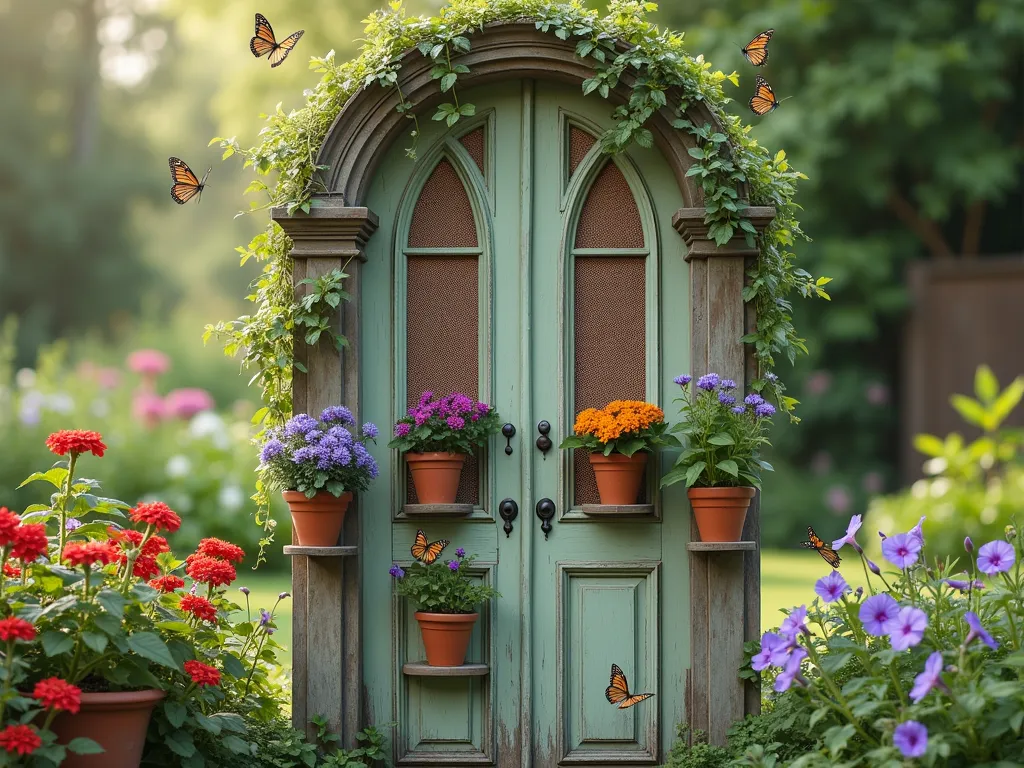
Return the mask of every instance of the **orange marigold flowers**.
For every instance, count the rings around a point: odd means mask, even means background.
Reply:
[[[148,582],[150,586],[164,593],[170,593],[180,588],[184,587],[185,583],[183,579],[174,575],[167,575],[152,579]]]
[[[68,712],[75,714],[79,711],[81,700],[81,689],[57,677],[51,677],[38,682],[35,686],[32,696],[42,704],[44,708]]]
[[[219,686],[221,673],[216,668],[204,664],[198,661],[192,660],[184,662],[184,668],[186,672],[197,685],[201,687],[206,686]]]
[[[79,565],[89,567],[97,563],[104,565],[118,561],[120,555],[119,548],[110,542],[89,541],[84,543],[73,542],[66,545],[61,558],[74,566]]]
[[[610,403],[603,409],[587,409],[578,414],[574,427],[574,434],[579,435],[592,435],[604,444],[627,435],[640,432],[664,421],[664,412],[655,405],[641,401],[617,400]]]
[[[20,517],[5,507],[0,507],[0,549],[12,543],[15,532],[20,524]]]
[[[214,587],[230,585],[238,577],[234,566],[227,562],[205,555],[192,554],[186,560],[186,574],[196,582],[207,583]]]
[[[28,524],[19,526],[14,532],[10,556],[15,559],[26,561],[33,561],[48,552],[48,542],[44,524]]]
[[[26,725],[8,725],[0,734],[0,747],[10,754],[27,755],[32,753],[41,746],[42,740],[32,726]]]
[[[180,607],[182,611],[189,613],[204,621],[215,622],[217,612],[215,606],[208,600],[200,596],[190,595],[184,595],[180,602]]]
[[[0,641],[8,642],[14,640],[32,641],[36,636],[36,631],[34,626],[29,622],[23,619],[11,616],[0,620]]]
[[[201,540],[197,549],[197,554],[225,560],[232,562],[241,562],[245,556],[244,550],[240,547],[232,543],[216,538],[205,538]]]
[[[177,531],[181,526],[181,518],[164,503],[158,501],[140,503],[131,511],[130,516],[133,521],[137,523],[141,522],[152,526],[157,530]]]
[[[88,452],[98,457],[102,457],[107,447],[102,441],[102,437],[99,432],[82,430],[63,430],[52,434],[46,439],[46,445],[54,454],[62,456],[69,453],[76,455]]]

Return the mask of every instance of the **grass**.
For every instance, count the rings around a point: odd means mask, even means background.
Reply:
[[[812,602],[815,597],[813,590],[815,581],[829,572],[830,567],[813,551],[788,551],[763,551],[762,556],[762,586],[761,621],[762,631],[779,626],[784,617],[780,610]],[[290,590],[290,576],[286,573],[256,572],[242,571],[238,584],[251,589],[249,600],[254,616],[261,607],[270,610],[277,599],[278,594]],[[291,667],[291,636],[292,618],[290,600],[282,601],[275,616],[275,623],[278,628],[275,638],[286,649],[281,655],[283,666]],[[864,584],[863,569],[852,550],[844,549],[843,575],[853,588]]]

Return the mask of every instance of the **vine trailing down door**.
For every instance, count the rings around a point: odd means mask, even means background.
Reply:
[[[684,205],[673,177],[657,150],[634,149],[613,159],[601,153],[595,137],[609,125],[607,104],[584,99],[578,89],[540,81],[512,81],[462,94],[477,106],[476,116],[445,133],[443,125],[424,120],[416,163],[394,146],[376,171],[366,203],[379,216],[380,228],[368,245],[361,289],[361,415],[379,424],[393,423],[426,389],[441,394],[458,390],[491,403],[517,432],[510,442],[498,434],[463,470],[458,502],[473,507],[463,516],[413,515],[405,507],[416,500],[401,456],[378,446],[382,480],[363,496],[362,570],[364,715],[368,722],[396,721],[393,756],[398,765],[582,766],[659,764],[683,717],[685,671],[689,657],[687,542],[690,534],[684,494],[677,486],[659,494],[656,484],[670,457],[651,463],[645,488],[631,517],[602,514],[587,456],[557,449],[580,410],[618,399],[645,399],[673,409],[673,376],[688,369],[689,289],[682,240],[670,226],[671,214]],[[410,562],[409,546],[420,527],[431,540],[444,538],[478,556],[475,574],[503,595],[480,613],[467,661],[479,665],[472,675],[424,676],[411,664],[425,658],[412,607],[393,596],[389,565]],[[604,698],[613,662],[624,670],[632,690],[656,696],[622,711]],[[508,534],[498,509],[511,510],[510,500],[519,509]]]

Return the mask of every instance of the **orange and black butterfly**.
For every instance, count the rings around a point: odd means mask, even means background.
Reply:
[[[429,544],[425,534],[422,530],[418,530],[416,534],[415,539],[410,551],[415,559],[427,565],[432,564],[437,558],[446,546],[450,543],[449,540],[443,539]]]
[[[841,557],[831,546],[820,538],[815,532],[811,526],[807,526],[809,541],[802,542],[802,546],[807,548],[816,550],[828,564],[834,568],[838,568],[841,562]]]
[[[764,66],[768,59],[769,55],[767,48],[768,43],[774,33],[774,29],[768,29],[756,36],[745,46],[741,50],[746,59],[754,66]]]
[[[626,678],[620,667],[613,663],[611,667],[610,684],[606,689],[606,697],[609,703],[617,705],[619,709],[625,709],[654,696],[653,692],[634,695],[630,694]]]
[[[771,87],[764,78],[758,75],[755,81],[755,93],[749,102],[750,109],[758,116],[762,116],[775,110],[780,105],[781,101],[777,99]]]
[[[184,204],[198,195],[197,202],[201,199],[201,194],[206,184],[206,180],[212,168],[208,169],[200,181],[187,164],[177,157],[170,157],[168,161],[172,179],[172,184],[170,190],[171,197],[177,204]]]
[[[281,65],[303,34],[304,30],[297,31],[278,43],[275,38],[273,30],[266,17],[256,12],[255,17],[255,36],[251,38],[250,48],[254,56],[258,58],[268,54],[272,68]]]

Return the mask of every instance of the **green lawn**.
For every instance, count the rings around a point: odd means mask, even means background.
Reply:
[[[829,572],[830,568],[816,553],[808,550],[764,551],[762,558],[762,631],[778,626],[784,617],[780,610],[812,602],[815,597],[813,590],[815,581]],[[279,593],[290,589],[290,577],[287,573],[253,572],[243,570],[237,583],[251,589],[250,602],[254,616],[260,608],[271,609]],[[291,600],[285,600],[280,605],[275,620],[279,630],[274,637],[287,649],[283,656],[284,665],[290,665],[291,626]],[[843,575],[853,588],[864,584],[863,570],[853,551],[845,548],[844,553]]]

